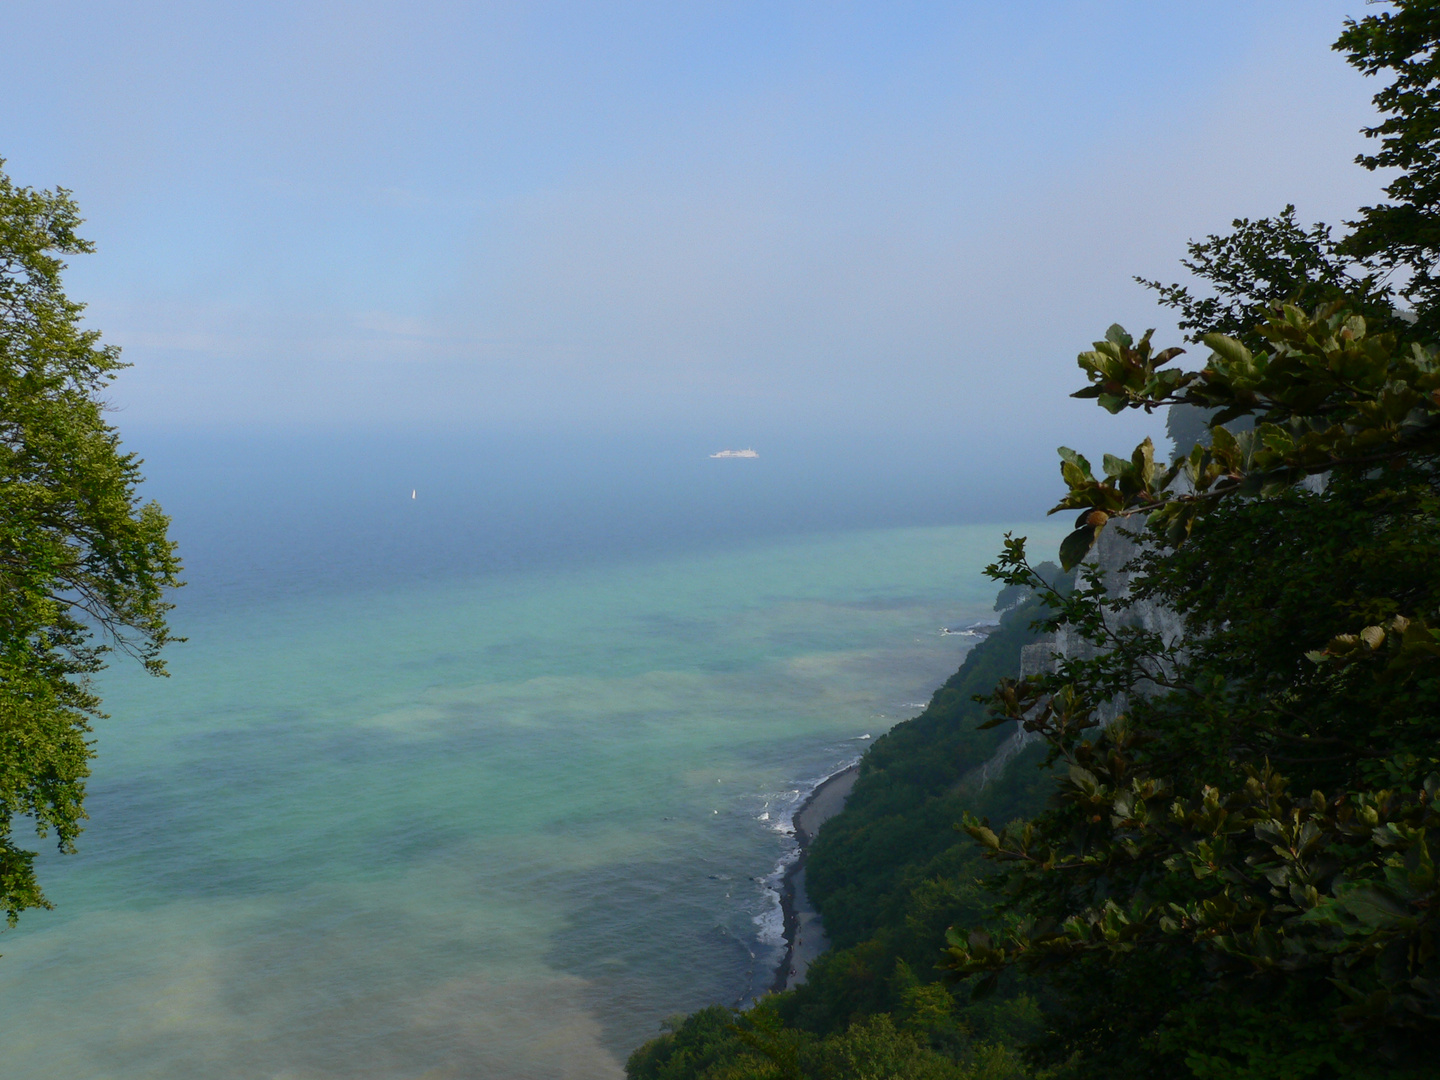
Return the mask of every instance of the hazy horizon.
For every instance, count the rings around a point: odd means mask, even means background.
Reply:
[[[68,289],[133,366],[114,387],[115,421],[126,434],[247,432],[255,438],[370,431],[703,437],[704,449],[862,437],[1002,456],[1023,474],[1038,513],[1053,487],[1054,445],[1123,450],[1157,421],[1110,417],[1066,397],[1079,384],[1073,356],[1114,320],[1173,339],[1172,324],[1131,275],[1176,277],[1185,240],[1296,203],[1300,218],[1338,222],[1378,193],[1380,180],[1353,165],[1375,88],[1328,49],[1350,8],[1338,3],[887,5],[883,11],[818,5],[291,5],[12,4],[4,51],[13,101],[0,125],[0,150],[16,183],[73,189],[100,252],[72,260]]]

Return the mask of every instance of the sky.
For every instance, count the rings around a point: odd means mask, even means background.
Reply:
[[[1156,423],[1138,415],[1117,420],[1066,396],[1082,384],[1073,358],[1114,321],[1177,335],[1134,276],[1177,278],[1185,241],[1294,203],[1301,219],[1337,222],[1379,197],[1380,179],[1353,164],[1376,89],[1329,49],[1347,15],[1365,15],[1363,0],[1206,0],[1202,2],[702,3],[163,3],[7,2],[0,57],[8,82],[0,150],[16,183],[73,190],[99,253],[73,259],[66,284],[132,364],[112,391],[119,425],[167,431],[694,432],[715,450],[786,437],[942,439],[1011,454],[1061,442],[1121,449]]]

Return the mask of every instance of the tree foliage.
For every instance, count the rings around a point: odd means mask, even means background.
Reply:
[[[1190,341],[1199,343],[1205,333],[1218,333],[1233,337],[1252,350],[1264,348],[1264,340],[1256,331],[1278,306],[1288,303],[1308,309],[1344,298],[1372,321],[1392,319],[1393,297],[1380,268],[1343,250],[1331,227],[1321,222],[1307,229],[1297,221],[1295,207],[1289,204],[1274,218],[1234,219],[1231,232],[1190,241],[1182,265],[1207,286],[1207,295],[1196,295],[1189,286],[1136,277],[1135,281],[1157,293],[1160,303],[1179,312],[1178,325]]]
[[[1068,570],[1083,558],[1109,519],[1142,513],[1171,546],[1182,542],[1198,521],[1235,497],[1272,497],[1319,473],[1379,467],[1433,456],[1440,448],[1440,367],[1434,351],[1416,342],[1400,343],[1395,333],[1370,334],[1366,319],[1337,301],[1308,314],[1289,304],[1256,330],[1271,348],[1256,354],[1231,336],[1209,333],[1201,339],[1213,350],[1205,368],[1194,373],[1167,366],[1183,349],[1152,350],[1149,331],[1137,343],[1118,325],[1077,361],[1091,384],[1072,396],[1095,399],[1110,412],[1190,404],[1212,411],[1210,446],[1198,445],[1168,469],[1158,467],[1148,438],[1126,460],[1106,454],[1101,479],[1082,455],[1061,447],[1062,475],[1070,491],[1051,512],[1081,509],[1074,533],[1061,545],[1061,562]],[[1223,425],[1242,416],[1255,418],[1254,430],[1233,434]]]
[[[1031,1074],[1013,1050],[994,1044],[979,1044],[961,1061],[930,1049],[922,1030],[884,1013],[858,1019],[845,1028],[820,1037],[784,1024],[769,1001],[743,1014],[718,1006],[667,1023],[668,1032],[635,1052],[627,1064],[627,1074],[635,1080],[899,1080],[1026,1080]]]
[[[81,325],[83,306],[67,298],[61,286],[62,256],[93,250],[77,233],[81,218],[69,193],[18,187],[0,170],[0,902],[12,925],[21,909],[48,906],[34,874],[34,854],[15,843],[16,818],[29,817],[41,838],[53,833],[61,851],[72,851],[83,820],[84,783],[92,750],[86,737],[101,705],[88,680],[115,648],[134,656],[152,673],[163,673],[160,651],[170,641],[165,590],[177,585],[180,568],[162,511],[139,498],[140,460],[121,449],[118,433],[104,421],[101,393],[121,367],[118,350]]]
[[[1432,93],[1440,4],[1413,2],[1348,25],[1340,44],[1363,70],[1398,72],[1376,103],[1387,113],[1381,154],[1365,163],[1407,169],[1387,190],[1401,206],[1367,210],[1355,233],[1338,244],[1281,216],[1268,254],[1253,222],[1237,221],[1238,238],[1210,238],[1188,265],[1217,289],[1207,303],[1176,287],[1160,290],[1210,352],[1203,368],[1186,372],[1173,363],[1182,354],[1113,328],[1077,361],[1089,384],[1076,394],[1112,411],[1190,406],[1206,413],[1210,437],[1162,468],[1147,440],[1126,457],[1106,455],[1101,476],[1076,452],[1060,450],[1067,492],[1055,510],[1080,514],[1060,553],[1065,566],[1082,566],[1082,587],[1050,596],[1049,625],[1083,641],[1047,676],[1003,682],[992,699],[994,723],[1016,722],[1042,738],[1061,785],[1044,815],[1000,830],[972,815],[965,826],[1001,870],[991,884],[1005,897],[996,921],[951,929],[946,965],[982,993],[1003,970],[1031,970],[1062,996],[1037,1055],[1073,1076],[1428,1077],[1440,1024],[1440,885],[1433,850],[1440,832],[1440,411],[1433,259],[1425,221],[1434,204],[1436,96]],[[1400,292],[1416,306],[1411,320],[1385,312],[1377,277],[1347,273],[1363,287],[1347,298],[1334,271],[1350,255],[1411,274]],[[1119,594],[1085,562],[1102,531],[1121,527],[1141,542]],[[993,574],[1007,583],[1040,585],[1021,540],[1009,540]],[[1170,611],[1184,623],[1172,638],[1129,616],[1139,604]],[[1275,295],[1276,261],[1307,276]],[[1223,425],[1248,417],[1254,429],[1235,433]]]
[[[1176,547],[1162,526],[1148,532],[1149,547],[1130,563],[1130,593],[1112,596],[1098,574],[1068,597],[1053,596],[1052,625],[1067,627],[1094,647],[1094,656],[1066,659],[1050,677],[1003,682],[993,701],[996,721],[1016,721],[1043,737],[1061,789],[1045,815],[998,833],[972,816],[966,828],[1004,867],[1005,920],[988,928],[952,931],[948,961],[954,972],[986,978],[1014,964],[1049,975],[1071,1001],[1057,1021],[1054,1053],[1084,1056],[1076,1075],[1161,1075],[1160,1066],[1199,1068],[1208,1054],[1216,1075],[1365,1075],[1364,1062],[1376,1060],[1382,1076],[1420,1068],[1440,1027],[1440,961],[1435,950],[1440,891],[1432,854],[1440,812],[1440,638],[1432,627],[1440,610],[1440,502],[1434,452],[1385,465],[1336,467],[1324,489],[1230,496]],[[1160,604],[1183,616],[1186,632],[1180,641],[1123,621],[1138,603]],[[1022,541],[1011,541],[995,571],[1009,582],[1031,579]],[[1101,707],[1124,702],[1121,718],[1105,727]],[[1123,1038],[1114,1031],[1117,1013],[1132,1027]]]
[[[1319,223],[1307,229],[1296,220],[1295,207],[1289,204],[1273,218],[1234,219],[1231,232],[1190,241],[1182,265],[1207,286],[1207,293],[1197,294],[1190,286],[1136,277],[1136,281],[1157,293],[1160,303],[1177,311],[1178,325],[1190,342],[1200,343],[1205,334],[1216,333],[1232,337],[1252,351],[1263,351],[1268,344],[1258,329],[1286,302],[1305,309],[1342,300],[1366,318],[1372,332],[1403,328],[1406,322],[1394,312],[1394,296],[1382,267],[1344,251],[1329,225]],[[1176,402],[1166,410],[1166,428],[1177,450],[1187,452],[1196,444],[1209,445],[1214,409]],[[1253,426],[1248,416],[1226,421],[1227,429],[1236,434]]]
[[[1363,132],[1381,143],[1377,153],[1359,155],[1356,162],[1371,170],[1398,168],[1399,174],[1383,189],[1393,201],[1363,208],[1343,246],[1346,252],[1408,275],[1400,291],[1416,307],[1421,335],[1432,341],[1440,327],[1440,278],[1435,269],[1440,250],[1440,4],[1435,0],[1402,0],[1387,11],[1350,21],[1334,47],[1346,54],[1348,62],[1367,75],[1385,74],[1391,80],[1372,99],[1385,120]]]

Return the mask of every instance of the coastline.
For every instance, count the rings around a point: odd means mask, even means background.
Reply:
[[[817,786],[795,812],[792,820],[799,853],[785,872],[779,890],[786,950],[771,987],[772,993],[789,989],[804,982],[808,965],[828,947],[819,916],[805,893],[805,870],[808,847],[822,825],[842,808],[858,777],[859,761],[827,777]]]

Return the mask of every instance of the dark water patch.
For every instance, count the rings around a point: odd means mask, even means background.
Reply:
[[[767,949],[759,942],[753,918],[764,902],[747,860],[735,858],[733,835],[729,844],[695,845],[683,859],[630,861],[572,875],[558,886],[570,904],[570,914],[545,957],[551,966],[585,979],[584,999],[604,1027],[604,1043],[621,1059],[642,1040],[653,1036],[665,1016],[693,1010],[718,1001],[737,1003],[748,997],[766,968]],[[755,857],[762,860],[761,843],[756,843]]]

